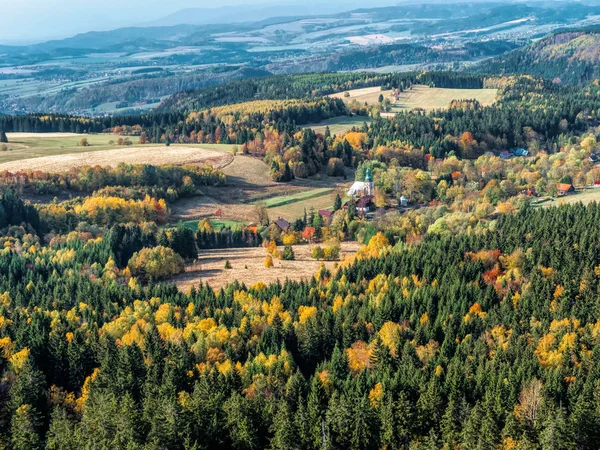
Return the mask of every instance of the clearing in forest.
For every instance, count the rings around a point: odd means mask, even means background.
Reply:
[[[392,96],[392,91],[382,91],[380,87],[375,87],[359,89],[347,91],[350,96],[346,96],[346,91],[331,95],[334,97],[343,99],[346,103],[355,100],[361,103],[374,104],[378,103],[380,94],[392,101],[392,113],[404,110],[410,110],[416,108],[421,108],[425,110],[446,109],[452,100],[459,100],[476,99],[484,106],[489,106],[495,102],[497,94],[497,89],[463,89],[433,88],[423,85],[414,85],[412,88],[400,93],[397,102]]]
[[[155,165],[172,164],[180,165],[187,164],[208,164],[218,169],[227,166],[233,159],[233,154],[217,150],[209,150],[201,147],[173,145],[168,147],[155,145],[153,146],[133,147],[127,146],[109,150],[101,150],[62,154],[51,156],[43,156],[1,163],[0,170],[16,171],[23,170],[40,170],[52,172],[66,171],[74,167],[89,166],[115,166],[121,163],[134,164],[151,164]]]
[[[257,204],[264,201],[270,219],[275,220],[280,217],[293,221],[304,214],[304,210],[310,211],[311,207],[315,210],[333,208],[336,192],[342,194],[347,191],[348,183],[354,176],[351,170],[347,170],[348,179],[329,177],[323,174],[306,179],[296,179],[288,183],[276,183],[270,176],[270,168],[265,162],[251,156],[237,155],[232,162],[223,169],[227,179],[227,187],[202,187],[203,196],[199,196],[181,199],[172,205],[171,223],[184,222],[206,218],[213,220],[231,220],[243,223],[258,222]]]
[[[192,286],[208,282],[212,288],[219,289],[236,280],[244,283],[248,286],[262,281],[267,284],[286,279],[295,280],[308,280],[319,270],[321,264],[325,264],[328,269],[333,270],[335,262],[325,262],[312,259],[311,254],[314,245],[295,245],[293,248],[296,260],[290,261],[274,259],[274,268],[264,268],[264,261],[267,253],[263,247],[249,248],[240,248],[205,250],[199,252],[198,264],[186,267],[186,272],[169,280],[176,283],[179,289],[184,292]],[[341,244],[340,261],[347,255],[355,254],[361,244],[356,242],[344,242]],[[226,261],[230,262],[232,269],[224,269]]]
[[[140,155],[147,149],[159,147],[166,149],[159,144],[148,144],[142,145],[138,144],[139,136],[122,136],[111,134],[38,133],[7,133],[8,138],[7,151],[0,151],[0,164],[10,162],[36,158],[82,153],[99,152],[110,150],[128,150],[137,149]],[[233,145],[209,144],[187,145],[182,146],[178,144],[172,147],[190,147],[231,152]],[[119,139],[129,139],[133,145],[117,145]],[[87,146],[80,145],[82,139],[87,140]],[[142,161],[152,163],[152,160]],[[48,170],[42,166],[41,170]]]
[[[318,123],[316,124],[311,124],[304,126],[307,128],[312,128],[315,132],[324,134],[326,127],[329,127],[331,135],[338,135],[346,132],[350,130],[354,127],[361,128],[365,122],[370,123],[372,118],[365,116],[356,116],[344,116],[334,117]]]

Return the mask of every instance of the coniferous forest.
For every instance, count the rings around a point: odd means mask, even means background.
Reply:
[[[600,286],[600,206],[596,204],[544,209],[527,208],[498,219],[493,231],[444,237],[429,235],[418,245],[391,244],[381,234],[374,237],[353,262],[333,274],[323,270],[311,281],[245,286],[235,284],[216,292],[204,285],[183,294],[170,285],[121,283],[117,275],[129,242],[151,239],[143,230],[111,228],[102,239],[90,240],[76,232],[47,246],[41,244],[40,217],[9,194],[2,199],[2,224],[8,227],[0,257],[1,325],[2,403],[0,427],[3,445],[13,449],[148,448],[315,448],[541,448],[595,448],[600,437],[599,387],[600,330],[598,293]],[[13,225],[16,219],[28,233],[19,236]]]

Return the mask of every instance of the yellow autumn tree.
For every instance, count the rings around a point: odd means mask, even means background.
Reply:
[[[267,268],[272,268],[274,265],[272,256],[269,254],[267,254],[265,258],[264,265]]]
[[[161,246],[150,248],[145,248],[134,254],[128,263],[128,267],[134,276],[151,277],[158,279],[166,278],[173,275],[183,272],[185,267],[182,257],[170,248]]]
[[[390,352],[394,357],[397,356],[398,346],[401,331],[401,327],[396,323],[389,321],[385,322],[379,332],[379,336],[381,340],[381,342],[389,348]]]

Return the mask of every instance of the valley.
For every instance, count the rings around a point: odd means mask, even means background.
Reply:
[[[592,26],[600,21],[598,7],[579,3],[575,6],[558,2],[551,4],[521,5],[517,7],[501,3],[458,4],[454,6],[425,4],[383,8],[366,8],[342,13],[284,17],[254,22],[206,25],[174,25],[124,28],[112,31],[81,34],[71,38],[26,46],[0,46],[0,113],[57,112],[94,116],[137,113],[153,109],[172,94],[224,83],[233,80],[272,74],[350,70],[416,71],[422,69],[470,67],[483,60],[505,54],[546,34],[562,28]]]

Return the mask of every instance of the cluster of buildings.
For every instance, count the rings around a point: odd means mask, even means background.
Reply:
[[[501,159],[510,159],[513,157],[523,157],[528,155],[529,151],[523,148],[515,148],[517,149],[513,149],[506,151],[501,152],[499,156],[500,156]]]
[[[374,192],[374,184],[369,170],[367,168],[364,181],[355,181],[349,190],[347,194],[351,199],[343,207],[347,209],[351,201],[355,204],[357,212],[363,215],[370,211],[373,206]]]

